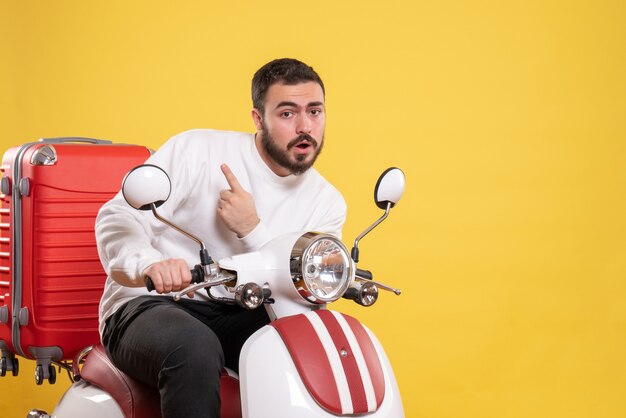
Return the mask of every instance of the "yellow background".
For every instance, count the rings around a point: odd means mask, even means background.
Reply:
[[[523,417],[625,417],[626,409],[626,2],[605,0],[573,1],[541,0],[515,1],[384,0],[294,2],[227,0],[197,1],[0,1],[0,136],[2,150],[40,137],[69,135],[90,136],[157,147],[174,133],[198,127],[251,131],[249,81],[256,68],[275,57],[292,56],[314,65],[327,84],[327,144],[317,168],[342,191],[350,207],[344,237],[347,242],[380,214],[372,202],[372,188],[380,171],[389,166],[402,167],[407,176],[407,193],[387,222],[362,241],[362,266],[372,269],[381,280],[402,288],[402,297],[383,293],[378,304],[368,310],[345,302],[335,306],[362,319],[380,338],[395,368],[407,417]],[[0,378],[0,417],[23,417],[32,407],[51,409],[68,383],[62,375],[55,386],[34,386],[32,363],[23,361],[19,378]]]

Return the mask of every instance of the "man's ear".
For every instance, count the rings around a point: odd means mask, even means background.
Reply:
[[[253,108],[251,112],[252,120],[258,132],[262,131],[263,125],[263,118],[261,114],[258,109],[254,108]]]

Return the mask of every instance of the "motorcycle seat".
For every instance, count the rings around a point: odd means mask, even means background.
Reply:
[[[106,354],[102,345],[98,342],[93,348],[87,357],[80,373],[80,377],[86,381],[100,388],[112,396],[122,410],[126,418],[153,418],[161,416],[159,395],[158,390],[131,378],[116,368]],[[237,378],[230,374],[224,369],[222,373],[220,382],[221,388],[221,418],[241,418],[241,408],[239,388],[239,382]]]

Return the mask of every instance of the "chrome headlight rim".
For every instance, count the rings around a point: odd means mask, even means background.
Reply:
[[[314,232],[307,232],[299,237],[293,246],[290,259],[290,266],[292,281],[298,293],[307,301],[314,304],[325,304],[339,300],[354,281],[354,265],[347,247],[342,243],[340,239],[330,234]],[[312,248],[321,241],[330,241],[331,244],[335,245],[340,252],[343,259],[343,270],[342,279],[338,281],[338,285],[326,296],[314,291],[309,285],[304,273],[305,263]]]

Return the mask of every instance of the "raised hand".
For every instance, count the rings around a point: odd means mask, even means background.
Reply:
[[[217,208],[217,212],[220,218],[232,232],[236,233],[239,238],[245,237],[257,226],[260,221],[257,214],[254,199],[251,194],[244,189],[228,166],[223,163],[220,167],[231,189],[221,190]]]

